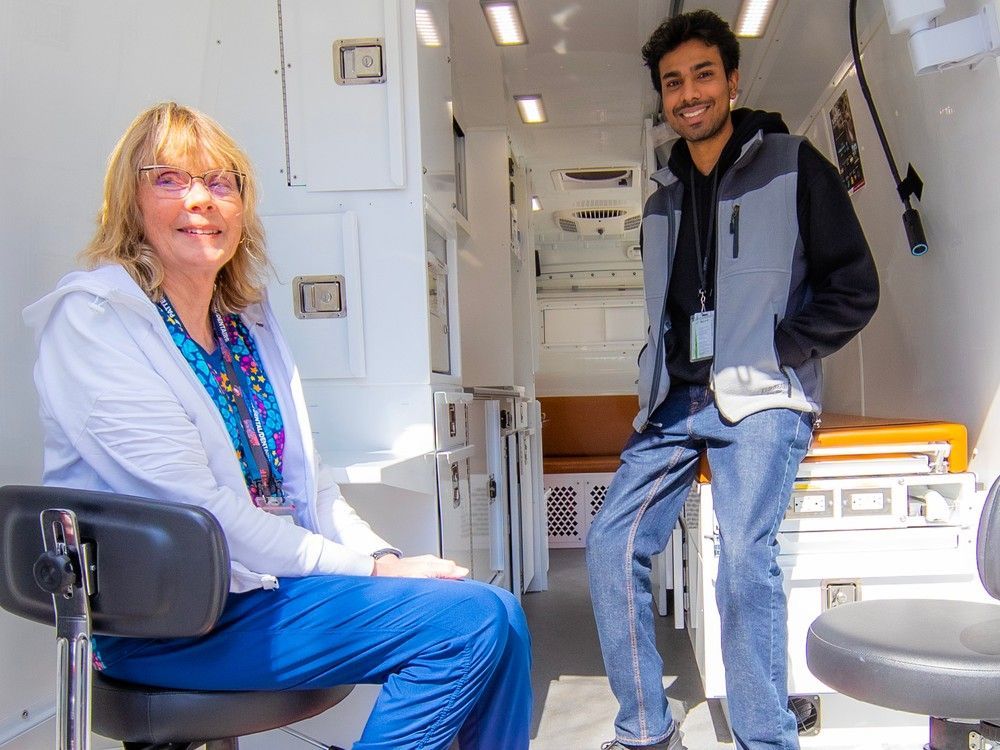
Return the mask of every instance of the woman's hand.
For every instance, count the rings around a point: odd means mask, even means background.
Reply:
[[[440,558],[433,555],[426,555],[398,558],[393,555],[385,555],[375,560],[374,569],[372,575],[394,577],[419,578],[437,578],[460,579],[468,575],[469,569],[457,565],[454,561]]]

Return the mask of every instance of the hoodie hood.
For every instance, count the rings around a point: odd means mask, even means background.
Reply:
[[[54,290],[26,308],[22,312],[22,318],[26,325],[34,330],[36,343],[57,304],[69,293],[82,292],[92,295],[91,305],[99,308],[109,300],[119,303],[146,314],[152,321],[157,314],[154,306],[121,265],[106,265],[90,271],[74,271],[61,278]]]
[[[777,133],[786,134],[790,131],[779,113],[739,108],[731,113],[734,132],[722,150],[716,168],[720,177],[737,161],[745,146],[759,133],[764,134]],[[687,141],[679,138],[672,148],[668,162],[669,170],[686,185],[693,165]]]
[[[92,295],[91,305],[100,310],[109,300],[117,305],[122,305],[144,316],[153,325],[161,324],[161,319],[155,305],[121,265],[111,264],[87,271],[74,271],[61,278],[54,290],[23,310],[22,317],[25,324],[34,331],[36,343],[56,306],[68,293],[81,292]],[[253,303],[241,312],[241,316],[248,325],[257,324],[265,318],[262,303]]]

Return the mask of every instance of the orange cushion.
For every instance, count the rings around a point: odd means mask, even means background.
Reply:
[[[613,473],[618,469],[620,462],[619,454],[605,456],[591,456],[561,457],[545,456],[543,462],[543,471],[547,474],[603,473]]]
[[[638,411],[638,398],[633,395],[606,395],[602,396],[574,396],[540,397],[542,416],[542,437],[543,453],[545,457],[618,456],[632,432],[632,421]]]

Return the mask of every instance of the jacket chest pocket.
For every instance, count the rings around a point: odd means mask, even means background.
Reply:
[[[720,275],[749,272],[787,270],[794,247],[797,228],[790,222],[783,211],[772,210],[747,196],[721,206],[718,259]]]

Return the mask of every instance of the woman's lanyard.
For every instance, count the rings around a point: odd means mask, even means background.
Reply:
[[[716,210],[715,206],[718,181],[718,172],[714,170],[709,209],[707,235],[709,246],[703,249],[701,231],[697,205],[698,197],[695,187],[695,170],[693,165],[691,171],[691,197],[692,217],[694,225],[694,239],[699,279],[699,291],[700,311],[693,313],[690,320],[690,345],[689,358],[692,363],[709,359],[714,355],[714,310],[706,310],[706,301],[710,292],[709,285],[708,270],[712,252],[712,242],[714,238]]]
[[[244,380],[239,376],[233,362],[233,356],[227,342],[227,335],[222,316],[216,311],[212,311],[212,318],[223,364],[236,396],[235,401],[245,438],[244,443],[249,449],[249,454],[245,456],[257,494],[256,500],[259,507],[272,513],[285,514],[294,512],[294,505],[286,503],[280,482],[275,475],[270,461],[265,452],[268,443],[259,413],[248,389],[244,387]]]

